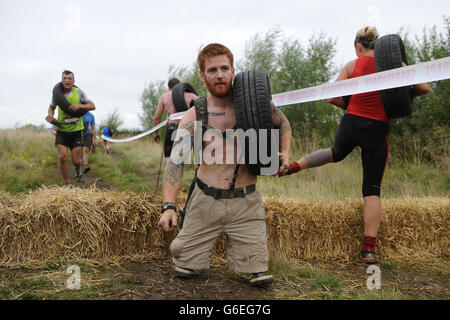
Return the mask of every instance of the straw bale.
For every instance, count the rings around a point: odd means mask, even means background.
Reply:
[[[89,261],[93,263],[116,262],[131,259],[141,261],[153,259],[165,259],[171,257],[168,248],[177,232],[164,233],[158,225],[160,215],[161,197],[149,194],[124,191],[109,191],[93,189],[73,189],[54,188],[37,190],[24,195],[12,196],[0,190],[0,266],[31,266],[47,261]],[[271,257],[279,256],[291,259],[325,259],[346,262],[358,261],[363,237],[363,222],[362,217],[363,203],[362,199],[306,199],[263,196],[266,211],[269,252]],[[377,242],[378,255],[380,259],[412,266],[425,266],[437,261],[448,267],[450,198],[404,198],[383,201],[383,218]],[[226,256],[226,237],[221,237],[214,252],[215,258],[223,261]],[[187,194],[181,194],[178,206],[182,208]]]

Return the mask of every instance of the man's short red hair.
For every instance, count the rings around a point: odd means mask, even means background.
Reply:
[[[199,68],[201,72],[204,72],[205,64],[205,59],[208,58],[217,56],[221,55],[225,55],[229,58],[230,64],[233,68],[234,60],[234,59],[233,55],[229,49],[225,46],[221,44],[215,43],[211,43],[203,48],[200,52],[197,60]]]

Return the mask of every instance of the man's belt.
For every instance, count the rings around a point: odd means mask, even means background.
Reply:
[[[206,184],[199,179],[197,177],[197,184],[200,189],[207,195],[214,197],[216,199],[227,199],[240,197],[243,198],[247,195],[256,191],[256,184],[254,184],[241,188],[236,188],[232,190],[231,189],[227,190],[211,187]]]
[[[178,127],[179,123],[168,123],[167,126],[168,129],[172,130],[176,130]]]

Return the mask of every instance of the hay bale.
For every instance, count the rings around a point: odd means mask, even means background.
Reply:
[[[271,252],[291,258],[308,259],[322,259],[337,260],[342,262],[359,261],[363,237],[363,201],[358,199],[346,199],[342,200],[328,199],[292,199],[276,197],[263,197],[266,209],[269,246]],[[377,255],[381,260],[400,263],[411,266],[424,266],[439,259],[448,265],[450,198],[430,198],[407,198],[387,200],[382,200],[383,210],[382,222],[377,238]]]
[[[130,257],[143,255],[147,258],[162,255],[167,245],[156,226],[160,215],[160,197],[154,197],[144,194],[137,194],[129,192],[70,189],[55,188],[38,190],[22,196],[18,196],[13,208],[4,206],[0,208],[0,234],[1,240],[0,265],[19,265],[58,260],[83,259],[89,259],[103,261],[116,259],[123,256]]]
[[[94,263],[113,262],[132,259],[141,261],[156,258],[161,259],[170,257],[168,248],[176,233],[164,233],[158,225],[160,214],[161,197],[143,193],[111,191],[54,188],[37,190],[25,195],[13,196],[0,191],[0,266],[31,266],[47,261],[90,261]],[[291,259],[326,259],[344,262],[358,261],[363,238],[362,199],[296,199],[280,197],[263,196],[266,210],[269,252],[271,257],[280,256]],[[378,256],[384,261],[390,261],[413,266],[425,266],[438,260],[448,266],[450,198],[405,198],[393,200],[383,200],[383,219],[377,242]],[[222,236],[214,252],[215,257],[222,260],[226,257],[225,238]],[[187,194],[181,194],[179,208],[183,206]]]

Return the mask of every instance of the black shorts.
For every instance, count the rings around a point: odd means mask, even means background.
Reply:
[[[169,123],[167,126],[165,135],[164,146],[164,157],[168,158],[169,157],[170,157],[173,145],[172,134],[178,128],[178,124],[176,123]],[[175,136],[173,137],[174,139],[175,137]]]
[[[364,197],[373,195],[380,196],[381,186],[382,181],[387,162],[389,150],[389,124],[384,122],[371,119],[350,114],[345,114],[342,118],[338,129],[336,135],[335,141],[332,149],[334,162],[342,161],[357,145],[361,148],[361,154],[363,169],[363,181],[362,192]]]
[[[62,145],[68,147],[72,150],[73,148],[82,146],[83,144],[83,134],[81,129],[80,131],[70,132],[65,132],[57,131],[56,133],[55,146],[58,145]]]
[[[92,145],[93,139],[93,138],[92,134],[88,133],[89,134],[83,133],[83,146],[88,148],[90,149]]]

